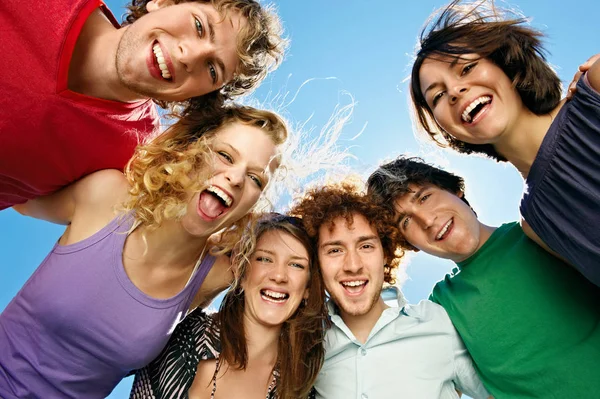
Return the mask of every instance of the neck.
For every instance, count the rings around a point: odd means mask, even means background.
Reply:
[[[540,115],[536,115],[527,109],[515,124],[510,130],[509,134],[505,134],[498,142],[494,144],[497,151],[505,157],[510,163],[514,165],[524,178],[527,178],[533,163],[544,138],[554,119],[564,103],[564,99],[559,105],[548,114]]]
[[[472,256],[476,254],[480,249],[489,239],[493,233],[498,227],[489,226],[479,222],[479,241],[477,246],[475,250],[471,254],[464,258],[458,259],[452,259],[455,263],[459,263],[464,261],[468,259]]]
[[[208,237],[195,237],[188,234],[181,226],[179,222],[170,220],[162,223],[160,227],[154,230],[149,230],[143,226],[141,226],[132,232],[128,239],[128,244],[126,256],[135,259],[143,258],[143,262],[147,267],[166,268],[170,270],[179,269],[183,272],[193,268],[202,252],[207,242]]]
[[[270,367],[274,367],[277,360],[277,357],[279,338],[281,331],[281,326],[272,327],[263,325],[253,322],[244,315],[244,327],[246,338],[248,358],[248,363],[266,363],[270,365]]]
[[[68,77],[68,86],[69,90],[89,96],[113,101],[128,102],[144,99],[144,97],[127,89],[120,81],[116,69],[116,61],[117,49],[122,36],[127,28],[117,29],[99,7],[92,12],[86,21],[78,38],[70,61]]]
[[[367,313],[359,315],[355,315],[349,314],[340,309],[340,314],[342,319],[358,341],[364,344],[367,340],[369,335],[385,309],[389,308],[379,295],[379,298]]]

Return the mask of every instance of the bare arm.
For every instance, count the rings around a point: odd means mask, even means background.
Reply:
[[[566,98],[569,99],[573,96],[576,90],[576,85],[583,73],[591,69],[594,64],[597,64],[600,59],[600,53],[589,58],[584,64],[580,65],[571,82],[569,85]],[[599,88],[590,81],[590,83],[595,90],[599,92]],[[588,80],[590,79],[591,71],[588,75]],[[596,69],[600,68],[597,65]],[[598,75],[597,71],[595,74]]]
[[[116,170],[103,170],[91,174],[53,194],[31,200],[14,208],[22,214],[60,224],[69,225],[59,241],[61,245],[68,245],[86,239],[101,229],[115,217],[115,206],[121,203],[127,198],[129,186],[126,179],[122,173]]]
[[[75,205],[74,194],[80,181],[78,181],[52,194],[34,199],[22,204],[14,205],[13,209],[23,215],[52,222],[53,223],[66,225],[70,223],[74,213]]]
[[[64,225],[70,224],[78,213],[87,212],[101,212],[126,198],[128,187],[126,180],[122,173],[116,170],[103,170],[91,174],[50,195],[39,197],[13,207],[16,211],[24,215]]]
[[[587,62],[594,62],[590,67],[587,73],[587,77],[591,87],[598,92],[600,92],[600,54],[597,54]]]

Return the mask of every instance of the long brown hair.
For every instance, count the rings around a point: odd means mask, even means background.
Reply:
[[[561,82],[554,70],[547,64],[544,49],[541,41],[542,33],[526,25],[527,20],[511,11],[495,7],[493,0],[483,0],[472,3],[464,3],[460,0],[454,0],[446,7],[433,13],[420,35],[419,46],[411,74],[410,92],[417,125],[439,146],[452,148],[462,153],[482,153],[499,161],[506,161],[505,157],[497,152],[492,144],[471,144],[455,139],[437,123],[421,89],[419,73],[424,60],[428,58],[449,56],[454,57],[475,53],[490,60],[500,68],[510,79],[526,107],[536,115],[547,114],[557,106],[561,99]]]
[[[310,294],[307,300],[301,304],[292,317],[283,324],[279,338],[276,368],[279,374],[277,381],[277,398],[282,399],[290,399],[307,398],[324,360],[324,329],[327,324],[324,286],[312,242],[303,227],[301,219],[277,214],[269,214],[259,220],[241,240],[241,245],[253,250],[262,235],[270,231],[279,231],[289,234],[302,243],[309,253],[309,267],[310,277],[308,285]],[[239,282],[244,278],[250,261],[248,256],[238,258],[242,261],[237,265],[239,278],[227,294],[222,302],[217,318],[220,327],[222,348],[221,357],[231,366],[243,370],[247,367],[248,360],[247,345],[243,323],[245,303],[243,291]]]

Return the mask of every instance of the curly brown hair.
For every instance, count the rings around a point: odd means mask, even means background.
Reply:
[[[410,91],[415,121],[419,129],[423,131],[439,146],[448,147],[465,154],[477,153],[484,154],[497,161],[507,161],[506,157],[497,152],[493,144],[473,144],[460,141],[453,137],[438,124],[422,92],[419,72],[424,61],[428,58],[441,59],[445,56],[460,57],[466,54],[476,54],[491,61],[499,67],[510,79],[526,107],[536,115],[542,115],[551,111],[559,104],[562,95],[560,78],[546,61],[544,49],[541,40],[543,33],[526,25],[527,20],[511,10],[495,7],[493,0],[480,0],[472,3],[454,0],[449,5],[433,13],[420,36],[416,57],[411,74]]]
[[[379,205],[364,192],[364,184],[357,179],[347,178],[340,182],[310,189],[302,197],[292,208],[290,214],[301,217],[308,233],[317,244],[319,237],[319,231],[322,226],[328,224],[329,228],[333,228],[335,219],[342,217],[347,221],[348,225],[352,225],[354,214],[362,215],[376,231],[382,244],[384,255],[388,262],[384,267],[384,281],[392,285],[396,283],[395,272],[404,254],[400,244],[401,235],[394,219],[394,212],[387,208]]]
[[[196,97],[180,102],[169,102],[154,100],[159,106],[173,110],[178,106],[184,110],[180,113],[185,115],[209,105],[220,105],[224,99],[228,99],[247,93],[257,87],[267,74],[277,68],[284,56],[288,43],[287,39],[283,38],[283,29],[274,7],[270,5],[264,6],[253,0],[171,0],[175,4],[190,1],[212,4],[223,17],[230,9],[240,13],[247,22],[240,30],[237,46],[237,52],[240,62],[233,80],[229,82],[219,91]],[[131,24],[144,15],[148,13],[146,7],[149,0],[132,0],[131,4],[127,6],[129,12],[125,15],[123,25]]]
[[[284,324],[279,338],[277,364],[279,375],[277,383],[278,399],[286,399],[307,398],[324,360],[324,328],[328,325],[324,285],[316,257],[313,243],[304,228],[301,219],[274,213],[262,217],[252,226],[248,228],[240,241],[240,246],[248,249],[253,252],[260,237],[270,231],[279,231],[290,235],[302,243],[309,254],[309,297]],[[234,257],[233,261],[237,266],[238,279],[226,295],[221,305],[218,317],[221,330],[222,351],[221,356],[229,365],[244,370],[248,362],[247,343],[244,333],[243,323],[245,303],[243,291],[239,282],[247,275],[251,252],[248,256]]]
[[[183,118],[147,144],[139,145],[126,167],[125,173],[130,185],[130,198],[123,206],[124,210],[133,212],[136,221],[151,229],[156,228],[165,220],[180,218],[185,214],[189,193],[203,190],[210,175],[212,158],[211,141],[220,128],[231,123],[237,122],[258,127],[270,137],[275,145],[279,146],[286,141],[288,134],[286,123],[275,113],[246,106],[232,104],[209,113]],[[230,249],[239,238],[243,229],[234,227],[243,226],[251,217],[247,216],[231,227],[233,233],[225,236],[229,239],[222,247]]]

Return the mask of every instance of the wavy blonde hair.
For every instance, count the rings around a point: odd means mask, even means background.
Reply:
[[[283,144],[288,137],[288,130],[283,119],[273,112],[235,104],[230,105],[201,114],[188,115],[175,123],[165,132],[146,144],[139,145],[125,169],[125,175],[130,185],[129,198],[123,205],[123,210],[132,212],[136,221],[147,228],[154,229],[160,226],[163,221],[181,218],[185,213],[190,193],[201,191],[207,187],[207,182],[212,172],[211,165],[213,161],[211,146],[212,141],[221,128],[234,122],[257,127],[270,137],[276,146]],[[250,219],[248,215],[229,228],[235,233],[227,236],[227,243],[220,243],[225,248],[231,249],[243,229],[239,227],[247,224]]]

